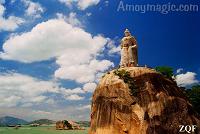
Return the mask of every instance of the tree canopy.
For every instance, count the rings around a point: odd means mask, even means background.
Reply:
[[[158,72],[159,72],[168,78],[172,78],[173,74],[174,76],[173,72],[173,68],[168,66],[159,66],[154,69]]]
[[[187,89],[186,92],[186,94],[188,97],[193,106],[193,107],[199,114],[200,116],[200,85],[195,85],[194,87],[193,85],[191,89]]]

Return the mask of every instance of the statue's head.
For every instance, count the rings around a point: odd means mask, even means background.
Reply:
[[[124,33],[125,35],[125,37],[131,36],[131,34],[129,30],[127,28]]]

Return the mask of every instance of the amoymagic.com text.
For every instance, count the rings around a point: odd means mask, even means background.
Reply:
[[[152,12],[158,12],[162,14],[167,14],[171,12],[198,12],[199,8],[199,5],[191,4],[178,4],[180,5],[169,3],[171,2],[164,4],[128,4],[122,1],[120,1],[117,8],[117,11],[122,12],[137,12],[141,13]]]

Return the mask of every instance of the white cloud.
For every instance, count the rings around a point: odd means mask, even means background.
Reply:
[[[60,2],[65,4],[66,6],[71,7],[73,2],[77,2],[77,0],[57,0]]]
[[[46,103],[49,104],[54,104],[54,99],[47,95],[45,94],[48,93],[57,94],[69,100],[82,99],[85,97],[80,97],[75,94],[85,93],[85,91],[84,91],[79,88],[71,89],[67,89],[63,88],[57,83],[52,81],[48,81],[40,80],[30,76],[17,73],[15,73],[9,72],[11,73],[6,73],[0,74],[0,107],[12,107],[16,106],[27,107],[34,105]]]
[[[115,54],[120,54],[121,49],[120,46],[116,47],[115,46],[113,47],[109,50],[109,54],[112,54],[110,55],[117,53]]]
[[[44,102],[50,105],[54,105],[55,104],[55,100],[51,98],[48,99]]]
[[[81,26],[81,22],[77,19],[76,14],[77,13],[72,12],[69,14],[69,18],[68,16],[67,21],[68,23],[73,25],[74,26]]]
[[[47,60],[52,58],[56,58],[56,63],[60,66],[55,72],[55,77],[63,79],[74,80],[77,82],[82,83],[92,82],[95,80],[97,72],[103,72],[115,64],[107,60],[97,60],[97,56],[102,52],[109,39],[105,38],[101,35],[93,36],[90,33],[86,32],[81,28],[72,26],[72,25],[66,22],[62,19],[53,19],[48,21],[40,23],[33,28],[30,32],[24,33],[20,35],[14,35],[9,38],[3,45],[4,52],[0,52],[0,58],[5,59],[16,60],[22,62],[29,63],[39,61]]]
[[[104,2],[105,6],[109,6],[109,1],[108,0]]]
[[[48,98],[45,96],[40,95],[42,96],[38,96],[31,99],[31,102],[37,103],[38,102],[42,102],[46,100]]]
[[[24,24],[24,20],[21,18],[14,16],[10,16],[7,18],[4,17],[4,15],[6,8],[2,5],[4,2],[5,1],[1,1],[0,6],[0,32],[3,31],[13,31],[19,27],[19,24],[20,26],[23,22]]]
[[[60,60],[64,56],[68,62],[64,64],[73,64],[73,62],[78,62],[82,60],[84,61],[90,59],[90,55],[94,54],[99,52],[106,43],[108,41],[100,35],[92,37],[92,35],[86,32],[80,28],[74,27],[61,19],[54,19],[41,23],[37,25],[29,32],[17,35],[11,36],[3,45],[4,53],[1,53],[1,58],[6,59],[16,60],[27,63],[39,61],[47,60],[54,57],[59,57]],[[76,54],[80,53],[82,57],[83,55],[82,59]],[[69,56],[69,58],[66,57]],[[73,60],[70,59],[73,58]]]
[[[111,55],[116,54],[120,54],[121,49],[119,44],[116,48],[116,45],[114,44],[116,44],[114,40],[110,40],[109,38],[108,45],[107,45],[109,49],[109,54]]]
[[[92,92],[90,93],[94,92],[95,89],[97,85],[95,84],[97,83],[87,83],[83,86],[83,90],[87,92]]]
[[[56,14],[59,19],[61,19],[65,20],[65,21],[73,26],[83,27],[82,26],[82,25],[80,21],[78,20],[77,15],[76,13],[72,12],[68,14],[70,15],[69,16],[65,16],[61,13],[58,13]]]
[[[0,2],[0,16],[2,16],[3,15],[5,11],[5,7],[3,5],[2,6]]]
[[[21,103],[25,104],[26,103],[32,103],[41,102],[45,100],[47,96],[43,96],[43,94],[48,92],[57,93],[59,92],[59,88],[58,87],[55,83],[47,81],[41,81],[32,77],[29,76],[16,73],[6,73],[4,74],[0,74],[0,97],[1,103],[0,101],[0,106],[11,106],[16,105]],[[12,96],[10,96],[10,93],[12,93]]]
[[[91,109],[91,105],[84,105],[77,108],[79,110],[90,110]]]
[[[53,114],[51,112],[39,110],[34,110],[33,113],[34,114],[46,115]]]
[[[87,15],[85,16],[91,16],[93,14],[89,12],[85,14]]]
[[[96,74],[96,78],[95,82],[98,83],[99,83],[100,79],[101,81],[102,76],[106,75],[105,74],[105,72],[99,72]]]
[[[11,0],[10,3],[12,4],[16,2],[16,0]]]
[[[177,69],[176,73],[178,74],[182,72],[183,70],[183,68],[178,68],[180,69]]]
[[[93,6],[97,5],[100,1],[101,0],[57,0],[60,2],[65,4],[66,6],[71,7],[72,7],[73,3],[74,5],[75,3],[76,7],[77,5],[80,10],[84,10],[91,6]]]
[[[71,94],[73,95],[67,96],[64,98],[67,100],[71,100],[75,101],[82,100],[85,98],[76,94]]]
[[[78,94],[84,94],[86,92],[84,91],[80,88],[76,88],[74,89],[67,89],[63,90],[63,94],[65,95]]]
[[[82,10],[84,10],[90,6],[96,5],[101,1],[99,0],[79,0],[78,3],[79,8]]]
[[[188,86],[195,84],[199,82],[196,78],[196,76],[197,74],[193,72],[188,72],[184,74],[178,74],[175,78],[178,85],[179,86],[185,86],[183,87]]]
[[[0,101],[0,106],[2,106],[6,105],[6,107],[12,107],[17,105],[18,103],[22,98],[18,96],[12,95],[13,96],[8,96],[2,99],[4,100],[1,102]],[[0,98],[1,98],[1,97],[0,96]]]
[[[32,107],[33,105],[33,103],[25,103],[20,106],[25,108],[26,107]],[[16,106],[16,105],[15,104],[15,106]]]
[[[88,63],[82,64],[72,64],[66,65],[69,63],[65,63],[69,61],[61,60],[63,61],[59,61],[59,65],[61,65],[61,66],[57,71],[56,69],[55,76],[58,78],[66,79],[71,80],[75,80],[76,82],[81,83],[91,82],[95,81],[96,76],[98,72],[103,72],[109,68],[109,67],[113,66],[113,63],[107,60],[97,61],[99,60],[92,60]],[[81,58],[80,59],[81,61]]]
[[[44,8],[38,3],[33,2],[30,0],[22,0],[22,1],[25,5],[27,7],[26,12],[25,10],[26,15],[30,16],[34,18],[40,18],[42,13],[44,12]]]
[[[0,17],[0,31],[13,31],[19,27],[19,24],[20,26],[23,22],[24,24],[24,20],[18,17],[12,16],[10,16],[6,19],[2,17]]]
[[[5,0],[0,0],[0,4],[4,4],[5,2]]]

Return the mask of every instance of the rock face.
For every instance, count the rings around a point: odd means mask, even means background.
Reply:
[[[199,118],[193,110],[190,104],[181,89],[177,87],[176,83],[172,80],[166,78],[152,69],[141,67],[130,67],[123,69],[130,74],[131,80],[131,84],[134,84],[130,90],[130,82],[122,79],[112,71],[104,76],[99,83],[93,95],[92,102],[91,123],[91,127],[88,134],[175,134],[179,133],[180,125],[197,125],[197,129],[195,131],[196,134],[199,134],[200,123]]]
[[[72,121],[63,120],[61,121],[57,121],[56,124],[56,130],[73,130],[71,129],[76,130],[81,130],[85,129],[81,127],[76,123]]]

